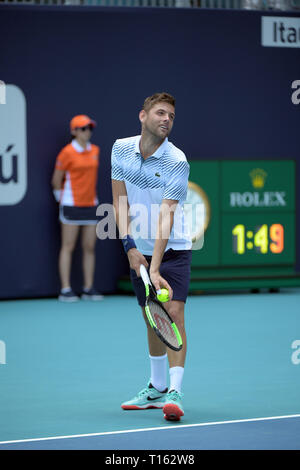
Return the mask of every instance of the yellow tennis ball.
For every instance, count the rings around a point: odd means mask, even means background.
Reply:
[[[157,297],[160,302],[165,302],[169,301],[169,293],[168,289],[162,288],[159,292],[158,290]]]

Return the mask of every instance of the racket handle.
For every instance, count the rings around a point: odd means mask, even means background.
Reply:
[[[149,285],[150,283],[150,279],[148,275],[148,273],[144,265],[140,265],[140,274],[145,285]]]

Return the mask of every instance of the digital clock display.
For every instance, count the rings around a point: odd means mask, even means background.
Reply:
[[[282,253],[284,249],[284,226],[279,223],[275,223],[270,226],[265,224],[255,227],[254,230],[247,230],[246,226],[242,224],[238,224],[232,229],[233,243],[233,252],[242,255],[248,250],[254,250],[258,253],[265,254],[269,252],[276,254]]]
[[[222,221],[222,255],[221,257],[223,265],[254,265],[271,264],[275,265],[286,264],[293,262],[295,255],[295,235],[294,218],[293,214],[286,213],[276,214],[255,214],[223,214]]]

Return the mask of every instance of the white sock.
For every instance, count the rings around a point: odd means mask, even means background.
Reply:
[[[149,355],[151,367],[151,378],[150,380],[152,385],[159,391],[164,391],[167,387],[167,354],[166,354],[162,356],[153,356]]]
[[[181,367],[178,366],[170,368],[169,372],[170,374],[170,385],[169,390],[176,390],[177,392],[181,392],[183,376],[184,374],[184,367]]]

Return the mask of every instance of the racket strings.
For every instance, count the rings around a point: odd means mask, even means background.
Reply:
[[[149,309],[154,320],[157,328],[162,336],[171,346],[178,347],[178,339],[172,327],[170,320],[165,312],[158,303],[149,300]]]

